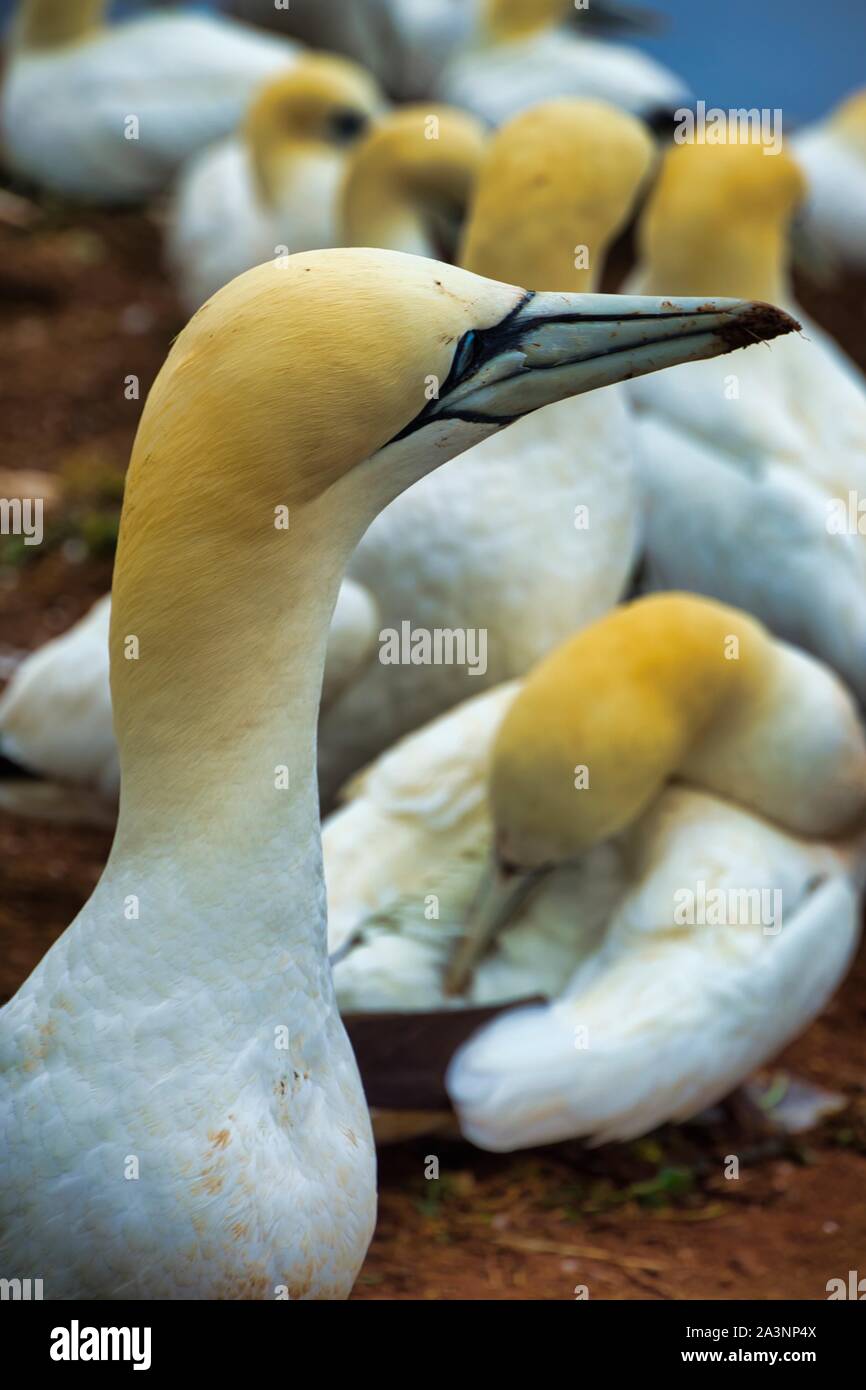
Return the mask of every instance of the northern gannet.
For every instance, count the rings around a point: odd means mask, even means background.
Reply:
[[[813,658],[781,643],[741,612],[691,595],[660,595],[621,606],[559,647],[525,678],[469,701],[397,745],[356,781],[349,804],[324,823],[323,844],[337,998],[353,1034],[352,1016],[386,1011],[393,1062],[367,1072],[363,1047],[358,1057],[371,1105],[418,1109],[452,1101],[464,1136],[481,1147],[500,1151],[578,1137],[599,1142],[632,1138],[668,1120],[685,1120],[722,1097],[812,1021],[843,978],[858,941],[866,804],[866,744],[853,699],[837,677]],[[449,1063],[432,1029],[413,1052],[411,1011],[472,1009],[540,996],[477,1026]],[[397,1117],[378,1115],[384,1133]],[[441,1018],[446,1044],[454,1024]]]
[[[60,820],[112,819],[119,777],[111,720],[107,643],[110,603],[107,597],[77,625],[24,660],[0,699],[0,806],[15,813]],[[427,255],[456,250],[461,213],[465,211],[484,153],[485,133],[479,122],[464,113],[435,105],[403,108],[387,116],[354,149],[337,200],[336,219],[341,243],[376,247]],[[374,598],[348,579],[340,592],[328,645],[322,707],[324,711],[377,657],[380,626]],[[215,225],[194,249],[188,218],[185,223],[189,300],[194,302],[212,279],[219,279],[238,249]],[[41,780],[21,779],[9,765],[35,773]],[[275,83],[272,91],[293,80],[294,74]],[[273,259],[273,248],[261,247],[261,256]],[[317,70],[319,59],[301,65]]]
[[[382,120],[357,147],[348,163],[340,194],[340,227],[344,245],[371,245],[450,261],[456,257],[462,227],[484,157],[487,137],[485,126],[470,114],[436,103],[403,106]]]
[[[459,468],[449,465],[402,496],[375,521],[351,561],[351,575],[375,597],[383,636],[382,655],[361,671],[322,719],[320,765],[323,802],[328,805],[346,778],[402,735],[470,696],[519,675],[578,626],[600,615],[620,597],[632,574],[641,540],[632,430],[624,395],[608,391],[561,402],[477,447]],[[627,220],[654,160],[655,145],[642,123],[604,104],[566,98],[544,104],[504,125],[489,144],[460,251],[461,263],[475,272],[542,290],[596,291],[608,245]],[[386,663],[388,635],[456,633],[467,643],[467,655],[415,664],[403,649],[400,661]],[[468,643],[481,647],[485,650],[468,660]],[[627,315],[630,302],[614,300]]]
[[[817,272],[831,275],[844,273],[845,266],[866,271],[866,88],[852,95],[824,120],[795,134],[790,141],[791,150],[808,177],[808,194],[799,215],[795,235],[802,238],[799,264],[806,273],[814,272],[812,262],[817,260]]]
[[[293,0],[289,7],[277,9],[271,0],[230,0],[229,9],[238,17],[298,39],[312,47],[340,52],[367,67],[396,101],[413,101],[428,98],[435,88],[436,79],[457,48],[472,36],[474,0],[350,0]]]
[[[142,200],[163,188],[184,160],[234,129],[258,84],[296,61],[300,49],[288,40],[257,33],[224,17],[199,13],[156,15],[108,27],[102,23],[108,0],[23,0],[11,40],[0,96],[0,126],[6,163],[17,174],[54,194],[90,202],[124,203]]]
[[[563,28],[564,20],[574,11],[570,0],[477,0],[474,40],[460,49],[443,71],[435,90],[441,99],[459,105],[496,124],[541,101],[558,96],[587,97],[608,102],[669,130],[676,110],[690,105],[692,97],[682,80],[639,50],[581,34],[577,27]]]
[[[726,351],[752,332],[767,338],[792,330],[792,320],[769,306],[530,294],[442,264],[396,253],[347,249],[298,254],[286,268],[266,263],[233,281],[198,312],[177,339],[149,394],[133,448],[120,529],[111,629],[112,694],[122,773],[118,826],[108,864],[90,900],[0,1015],[0,1267],[5,1278],[43,1270],[46,1298],[336,1298],[348,1294],[366,1250],[375,1218],[375,1158],[363,1091],[334,997],[327,956],[325,899],[316,782],[316,722],[329,622],[349,553],[377,511],[430,470],[533,408],[702,352]],[[431,373],[442,385],[436,400],[424,391]]]
[[[845,677],[862,700],[866,698],[866,524],[861,521],[857,500],[866,497],[866,380],[818,326],[804,321],[804,331],[768,352],[740,353],[724,362],[692,364],[653,383],[635,383],[630,393],[637,407],[642,480],[647,493],[647,587],[697,590],[753,612],[781,636],[819,655]],[[638,231],[642,262],[628,288],[649,294],[666,286],[672,294],[733,293],[780,302],[801,318],[787,281],[787,224],[804,191],[803,175],[787,151],[767,157],[758,144],[685,144],[671,147]]]
[[[190,313],[236,275],[263,261],[291,253],[341,244],[338,222],[338,195],[350,150],[383,107],[376,83],[359,67],[341,58],[314,56],[300,60],[292,70],[269,79],[256,93],[239,132],[219,141],[188,162],[181,173],[172,199],[167,232],[167,253],[184,306]]]
[[[313,45],[345,53],[371,70],[396,100],[422,100],[437,91],[444,96],[443,83],[471,109],[475,98],[496,121],[551,95],[594,96],[646,115],[662,108],[669,112],[687,93],[679,79],[637,50],[607,41],[607,35],[653,29],[653,18],[646,10],[594,0],[590,7],[578,10],[570,0],[351,0],[294,0],[288,9],[275,9],[272,0],[232,0],[232,12]]]

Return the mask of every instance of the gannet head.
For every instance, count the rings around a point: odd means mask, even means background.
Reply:
[[[557,400],[644,373],[791,331],[795,322],[772,306],[720,301],[682,302],[625,296],[538,294],[486,279],[456,267],[390,251],[347,248],[305,253],[264,264],[238,277],[204,304],[178,337],[149,395],[135,440],[126,503],[135,507],[139,489],[149,490],[157,470],[142,461],[169,452],[184,465],[173,486],[201,504],[224,493],[239,508],[241,492],[303,505],[355,473],[363,474],[364,522],[418,477],[526,413]],[[245,460],[241,480],[227,458]]]
[[[840,134],[845,141],[856,149],[862,157],[866,157],[866,87],[846,99],[834,113],[830,123],[832,128]]]
[[[467,268],[492,277],[540,288],[586,292],[597,286],[609,244],[626,223],[655,159],[655,145],[647,129],[640,120],[603,102],[563,98],[541,104],[509,120],[490,140],[459,259]]]
[[[378,245],[409,251],[434,247],[450,259],[484,153],[486,130],[478,120],[454,108],[434,105],[407,106],[383,119],[353,152],[342,188],[342,221],[345,244],[351,246]]]
[[[757,141],[725,144],[687,143],[670,147],[641,221],[639,240],[648,287],[664,286],[670,293],[696,295],[707,292],[770,299],[782,297],[789,221],[806,193],[806,180],[794,158],[784,150],[769,156]]]
[[[282,172],[287,164],[302,154],[327,154],[341,158],[348,147],[361,137],[383,108],[383,99],[375,81],[363,68],[345,59],[328,55],[317,55],[303,59],[294,67],[262,85],[248,109],[243,128],[261,195],[270,206],[277,202]]]

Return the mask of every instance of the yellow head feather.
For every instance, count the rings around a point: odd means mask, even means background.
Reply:
[[[392,246],[404,225],[422,223],[431,239],[461,222],[482,160],[486,139],[485,127],[473,117],[453,108],[433,105],[407,106],[384,119],[353,152],[342,190],[342,219],[346,244],[354,246]]]
[[[248,111],[244,125],[244,132],[263,199],[271,204],[276,200],[282,167],[302,152],[330,150],[337,154],[360,137],[382,108],[382,97],[374,80],[364,69],[348,60],[327,55],[317,55],[303,60],[294,68],[265,83],[259,90]]]
[[[736,610],[690,594],[650,596],[615,610],[567,641],[532,671],[508,712],[495,741],[491,773],[491,798],[499,856],[523,869],[572,858],[623,829],[650,803],[686,757],[690,749],[714,721],[736,717],[738,709],[760,689],[773,655],[771,639],[756,621]]]
[[[523,39],[563,22],[566,11],[571,7],[571,0],[486,0],[485,21],[487,31],[495,40],[508,41]]]
[[[585,292],[596,288],[609,244],[626,222],[655,158],[655,145],[646,127],[638,119],[601,102],[563,98],[539,105],[507,122],[492,140],[481,173],[459,260],[473,271],[539,290]]]
[[[784,298],[788,227],[792,214],[805,195],[805,178],[795,161],[784,149],[776,155],[766,154],[759,143],[746,142],[724,144],[688,143],[671,146],[641,222],[640,243],[646,274],[640,289],[650,294],[729,296],[771,301]]]
[[[109,0],[24,0],[14,27],[14,41],[23,48],[49,48],[73,42],[85,37],[101,25]]]

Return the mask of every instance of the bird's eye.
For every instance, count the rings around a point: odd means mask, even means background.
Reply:
[[[477,334],[475,330],[468,330],[459,341],[452,365],[450,376],[455,383],[460,381],[466,374],[473,361],[475,355],[477,339]]]
[[[330,137],[339,143],[348,143],[358,138],[365,130],[369,122],[366,114],[360,111],[347,108],[332,113],[329,120]]]

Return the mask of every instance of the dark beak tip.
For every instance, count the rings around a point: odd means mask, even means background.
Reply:
[[[744,310],[733,313],[730,322],[719,329],[719,333],[731,349],[747,346],[757,341],[766,341],[795,332],[801,331],[801,324],[784,310],[774,305],[759,301],[748,303]]]

